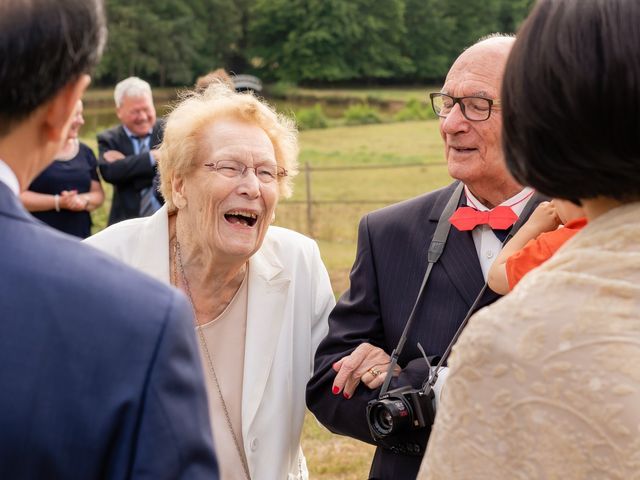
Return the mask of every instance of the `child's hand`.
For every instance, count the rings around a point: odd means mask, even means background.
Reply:
[[[550,202],[542,202],[536,208],[522,228],[526,228],[532,234],[532,238],[534,238],[541,233],[556,230],[561,223],[561,221],[557,214],[555,206]]]

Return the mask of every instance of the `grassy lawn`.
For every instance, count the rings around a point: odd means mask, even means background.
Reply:
[[[425,121],[336,128],[332,129],[303,131],[300,135],[301,151],[301,172],[295,180],[294,194],[292,198],[281,202],[277,209],[276,224],[308,234],[307,206],[304,202],[307,194],[303,166],[307,161],[311,168],[311,192],[312,204],[312,233],[318,242],[336,294],[342,293],[348,285],[348,273],[355,257],[355,252],[358,221],[365,213],[446,185],[450,181],[443,158],[443,149],[436,121]],[[380,165],[393,168],[326,170],[312,170],[316,168],[373,166]],[[404,164],[421,164],[421,166],[395,167]]]
[[[312,415],[308,413],[305,419],[302,436],[302,444],[310,474],[310,480],[361,480],[367,478],[375,447],[371,445],[345,437],[332,434],[318,423]]]
[[[336,128],[304,131],[300,135],[302,172],[307,161],[311,168],[311,196],[314,203],[312,207],[313,231],[330,274],[334,291],[338,296],[347,288],[349,271],[355,256],[357,227],[360,217],[369,211],[440,187],[450,182],[444,162],[442,144],[439,135],[437,121],[425,121]],[[318,424],[312,416],[308,414],[303,431],[303,446],[312,478],[322,480],[353,480],[366,478],[373,452],[373,446],[332,434]],[[304,201],[307,195],[303,172],[295,180],[294,194],[291,199],[282,201],[277,209],[276,224],[309,234]],[[110,202],[110,185],[103,184],[108,191],[106,204],[93,214],[97,229],[105,225]],[[358,167],[380,165],[388,167],[416,163],[428,165],[396,168],[325,170],[312,170],[333,167]],[[85,138],[86,142],[95,149],[95,138]]]

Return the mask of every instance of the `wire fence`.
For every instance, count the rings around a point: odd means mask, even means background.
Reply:
[[[316,223],[316,211],[323,206],[356,205],[370,206],[375,205],[381,206],[396,203],[411,197],[416,194],[415,190],[400,191],[396,188],[393,192],[396,196],[389,198],[347,198],[343,195],[338,198],[331,194],[329,198],[315,192],[314,180],[318,173],[339,172],[378,171],[408,169],[426,169],[446,167],[446,162],[420,162],[385,164],[350,165],[338,166],[312,166],[309,162],[305,162],[301,171],[304,182],[304,198],[291,199],[282,201],[282,206],[296,206],[304,209],[306,233],[313,238],[317,238]],[[433,188],[426,188],[417,193],[423,193]],[[352,189],[358,192],[357,183]],[[390,177],[381,178],[381,183]],[[440,187],[442,181],[433,186]],[[382,192],[387,192],[386,188],[381,188]],[[297,188],[303,187],[299,183]],[[322,190],[326,191],[326,184]]]

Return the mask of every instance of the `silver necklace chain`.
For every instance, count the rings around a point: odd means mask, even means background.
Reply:
[[[240,446],[240,443],[233,428],[227,406],[225,402],[214,366],[202,328],[198,328],[196,311],[191,292],[188,280],[185,274],[182,259],[180,245],[176,235],[174,251],[174,277],[175,285],[178,286],[177,269],[178,264],[186,292],[191,304],[198,334],[201,345],[202,345],[217,393],[222,405],[227,425],[232,435],[236,449],[243,467],[246,479],[251,480],[250,474]]]

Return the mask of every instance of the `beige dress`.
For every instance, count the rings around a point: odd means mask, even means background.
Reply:
[[[617,208],[596,219],[562,247],[549,261],[525,277],[512,293],[474,316],[456,346],[450,362],[451,368],[419,479],[640,479],[640,202]]]
[[[219,465],[221,480],[246,480],[244,471],[243,462],[246,466],[246,458],[243,445],[241,411],[247,311],[247,276],[245,276],[241,286],[225,310],[215,319],[197,328],[197,333],[205,379],[213,437]],[[212,363],[215,370],[224,403],[222,401],[212,373]],[[238,443],[237,447],[229,426],[229,419]],[[228,414],[228,421],[225,412],[225,406]]]

